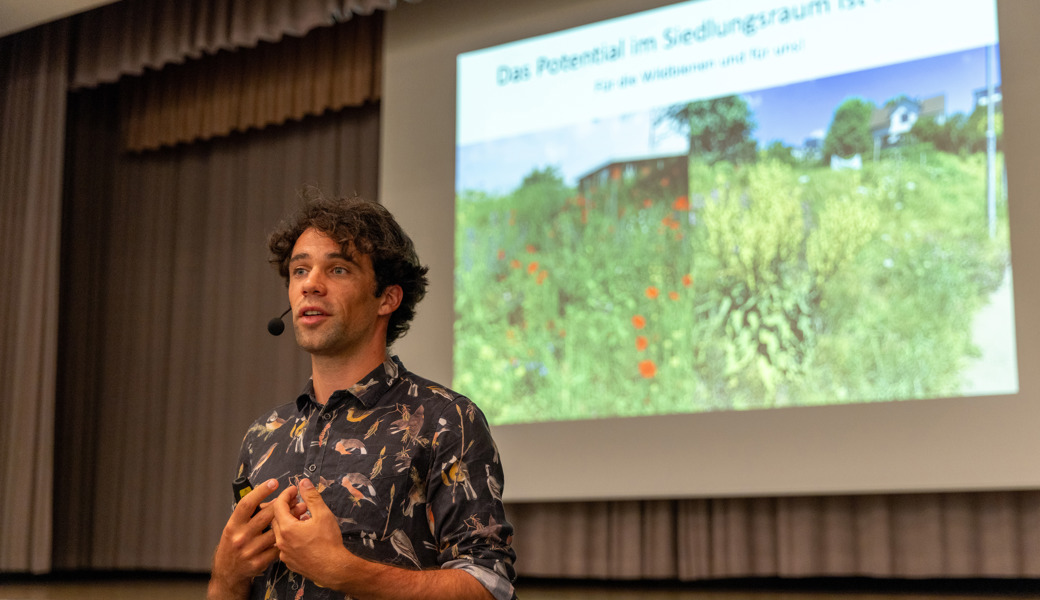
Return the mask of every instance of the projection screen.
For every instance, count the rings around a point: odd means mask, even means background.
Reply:
[[[386,40],[381,197],[414,236],[434,282],[411,331],[395,348],[409,367],[472,396],[490,417],[507,471],[506,497],[511,501],[995,489],[1034,487],[1040,478],[1026,457],[1036,455],[1037,382],[1027,366],[1037,354],[1032,263],[1040,255],[1027,231],[1036,218],[1029,198],[1034,121],[1024,99],[1037,84],[1026,63],[1034,48],[1025,24],[1040,12],[1027,2],[1000,3],[998,16],[988,2],[689,2],[663,6],[652,2],[489,3],[428,1],[390,12]],[[842,145],[840,109],[870,120],[872,135],[857,153]],[[778,262],[785,245],[802,271],[783,267],[774,278],[797,284],[779,300],[767,270],[746,265]],[[725,110],[737,142],[712,145],[710,123]],[[473,206],[479,216],[456,231],[456,211]],[[524,92],[549,100],[552,110],[539,109]],[[639,141],[618,143],[616,133],[632,130]],[[984,234],[962,232],[977,222]]]

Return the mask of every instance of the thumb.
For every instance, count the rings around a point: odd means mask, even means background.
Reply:
[[[318,511],[331,512],[324,502],[320,493],[309,479],[302,479],[298,485],[299,492],[302,499],[305,503],[309,511],[314,515],[316,510]]]

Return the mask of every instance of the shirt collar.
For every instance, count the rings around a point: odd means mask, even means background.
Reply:
[[[373,407],[383,395],[401,376],[405,369],[398,357],[388,355],[384,362],[370,372],[357,383],[345,390],[337,390],[331,395],[328,403],[330,407],[349,398],[354,398],[367,408]],[[296,400],[297,407],[302,412],[306,410],[309,405],[317,406],[312,379],[308,380],[303,390]]]

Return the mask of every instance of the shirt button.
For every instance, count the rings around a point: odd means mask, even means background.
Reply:
[[[331,419],[331,414],[327,413],[325,413],[322,415],[322,419],[327,421],[327,420]]]
[[[308,465],[307,468],[308,471],[313,473],[316,469],[316,465],[312,464],[310,465]]]

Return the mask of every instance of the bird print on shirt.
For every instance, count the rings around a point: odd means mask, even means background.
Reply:
[[[355,454],[367,455],[367,448],[363,442],[354,438],[349,439],[341,439],[335,444],[334,449],[342,455]]]
[[[293,401],[264,414],[252,424],[243,445],[240,474],[249,474],[252,481],[279,480],[285,489],[303,477],[311,479],[333,512],[347,548],[366,559],[409,568],[432,568],[447,561],[463,561],[483,567],[509,581],[514,575],[509,539],[512,531],[501,510],[502,482],[499,457],[482,414],[468,399],[408,372],[391,372],[394,362],[389,360],[382,371],[374,371],[353,389],[337,394],[324,406],[315,401],[311,384]],[[288,568],[276,562],[253,593],[256,600],[264,596],[264,584],[274,583],[271,597],[294,600],[301,588],[287,583]],[[305,599],[331,600],[324,590],[307,582]]]
[[[376,495],[376,490],[369,478],[360,473],[349,473],[341,479],[341,486],[347,490],[355,506],[365,501],[375,504],[375,501],[371,498]],[[364,492],[368,493],[367,497]]]
[[[418,568],[422,568],[410,539],[402,530],[398,529],[392,532],[389,539],[392,547],[397,552],[398,556],[402,556],[407,559]]]

